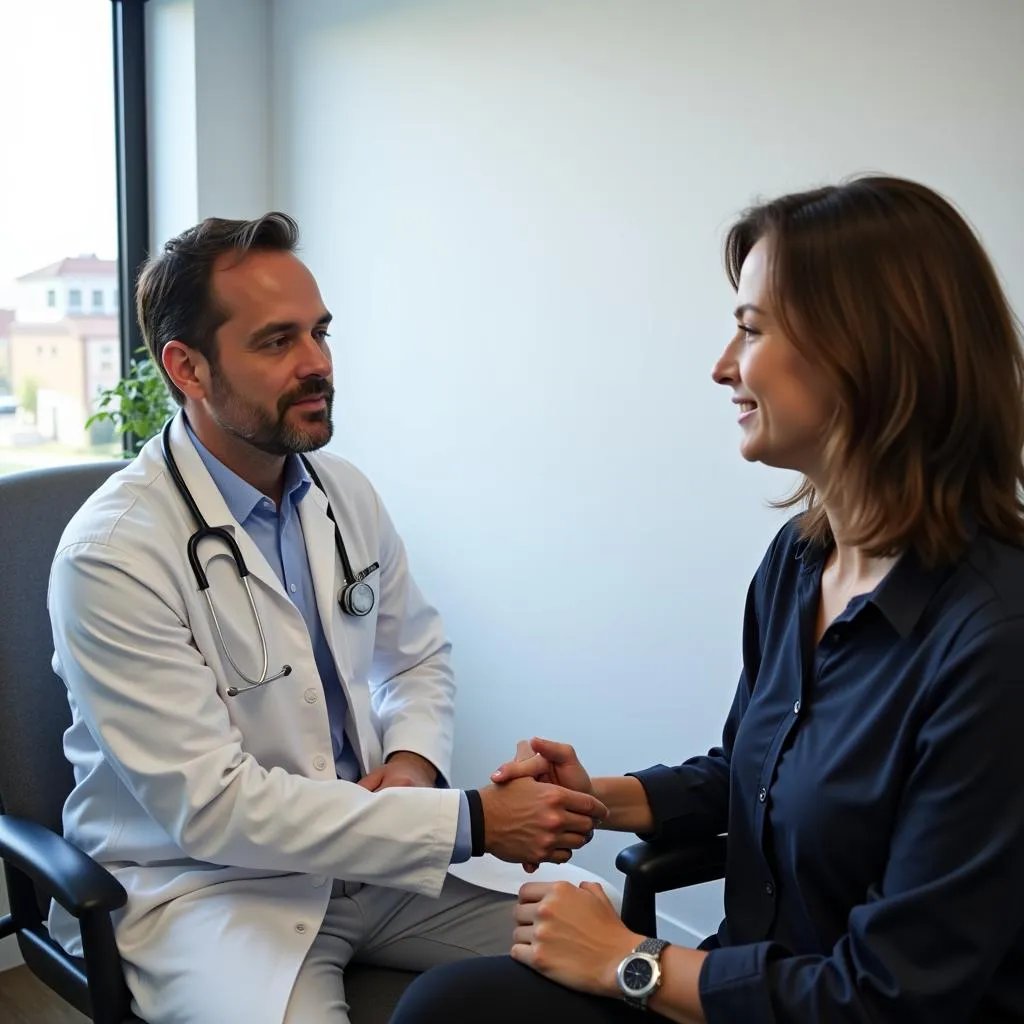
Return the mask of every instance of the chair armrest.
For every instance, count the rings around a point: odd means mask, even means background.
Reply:
[[[687,840],[683,845],[678,841],[671,844],[661,841],[637,843],[620,851],[616,859],[616,867],[629,878],[641,881],[645,887],[659,893],[725,877],[726,836],[715,836],[700,840]]]
[[[64,909],[77,918],[94,911],[111,912],[124,906],[128,898],[125,889],[108,871],[62,837],[36,822],[0,814],[0,858],[30,878],[41,893],[57,901]]]
[[[616,859],[616,867],[625,874],[621,919],[634,932],[652,937],[657,934],[656,893],[714,880],[724,876],[727,837],[715,836],[709,838],[670,843],[665,841],[641,842],[621,850]]]
[[[0,855],[11,882],[9,894],[12,913],[2,922],[4,932],[17,933],[19,947],[31,971],[96,1024],[118,1024],[131,1019],[129,998],[110,914],[126,904],[127,892],[114,876],[63,837],[33,821],[0,814]],[[50,938],[41,920],[37,894],[54,900],[79,921],[85,969]]]

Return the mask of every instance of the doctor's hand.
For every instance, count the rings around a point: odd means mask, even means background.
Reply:
[[[437,778],[437,770],[431,763],[421,756],[409,751],[397,751],[390,756],[385,764],[370,772],[359,781],[358,785],[372,792],[390,788],[403,787],[433,788]]]
[[[486,851],[505,861],[529,865],[543,862],[566,863],[574,852],[591,840],[596,824],[608,816],[607,807],[593,796],[529,778],[524,778],[500,785],[489,785],[479,791],[484,818],[484,846]]]
[[[529,741],[520,741],[517,747],[516,758],[500,766],[491,776],[492,782],[504,784],[516,779],[527,777],[554,784],[582,793],[593,794],[592,780],[581,763],[572,746],[536,737]]]

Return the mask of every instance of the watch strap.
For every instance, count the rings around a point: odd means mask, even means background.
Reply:
[[[659,957],[664,949],[670,944],[668,941],[652,937],[647,937],[635,947],[634,952],[639,952],[646,953],[655,957]]]

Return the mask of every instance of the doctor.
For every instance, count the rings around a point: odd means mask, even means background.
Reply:
[[[280,213],[251,222],[207,220],[167,243],[141,274],[136,302],[144,338],[181,410],[164,432],[88,500],[66,529],[53,563],[49,595],[57,671],[67,685],[73,718],[64,743],[76,780],[64,812],[65,835],[115,874],[130,895],[115,929],[137,1013],[151,1024],[343,1024],[348,1018],[342,971],[352,957],[415,969],[510,948],[514,899],[447,874],[450,865],[486,851],[506,861],[563,863],[607,812],[594,797],[530,780],[464,793],[446,787],[452,747],[454,683],[442,623],[411,577],[403,545],[372,486],[353,466],[330,454],[304,458],[330,441],[333,391],[327,312],[313,276],[296,256],[297,225]],[[55,906],[50,931],[68,951],[82,953],[76,924]]]

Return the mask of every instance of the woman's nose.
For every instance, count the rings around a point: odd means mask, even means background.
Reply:
[[[738,381],[738,367],[730,344],[723,352],[712,368],[711,375],[714,382],[721,385],[732,386]]]

